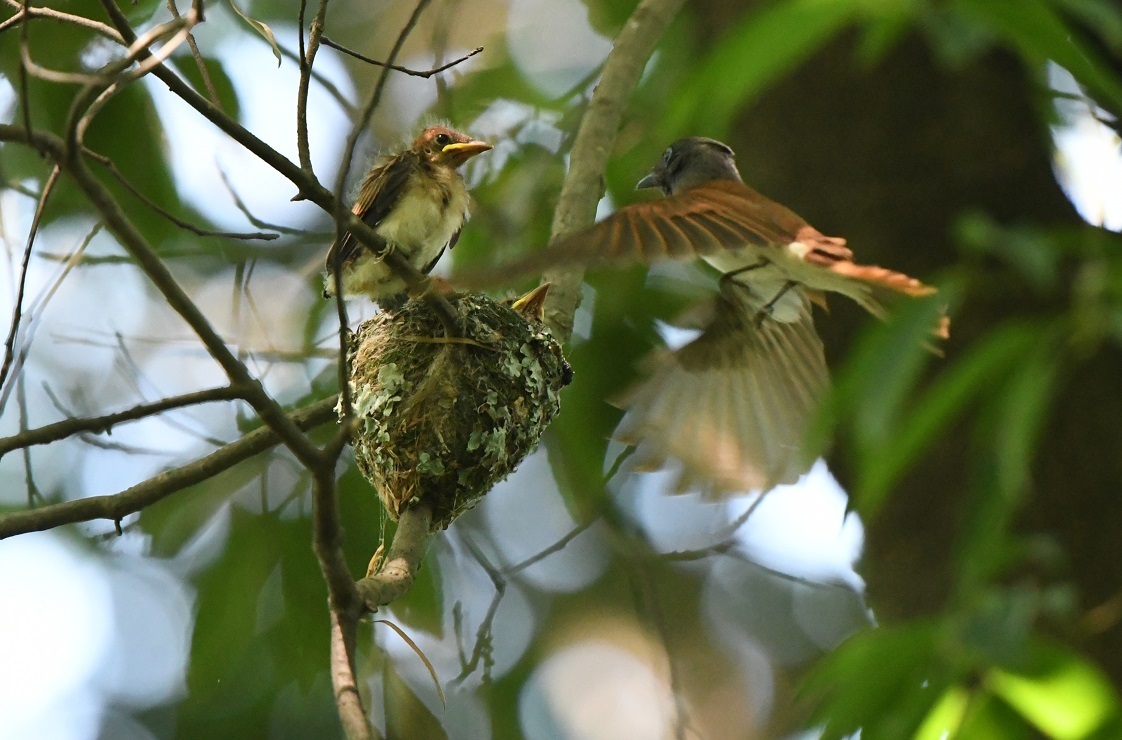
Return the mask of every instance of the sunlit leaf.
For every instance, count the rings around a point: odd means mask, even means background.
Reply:
[[[1033,651],[1030,667],[1019,671],[994,669],[986,677],[987,685],[1039,729],[1051,737],[1062,740],[1085,737],[1098,729],[1119,712],[1118,698],[1107,677],[1094,665],[1068,649],[1038,642]]]
[[[970,697],[968,692],[961,686],[955,685],[947,689],[931,709],[929,713],[915,733],[915,740],[943,740],[949,737],[954,737],[966,711]]]
[[[236,0],[229,0],[232,10],[269,43],[276,59],[279,68],[281,63],[282,57],[274,35],[270,27],[266,24],[260,21],[255,20],[246,15],[238,6]]]
[[[986,692],[975,691],[967,707],[956,735],[950,736],[957,739],[970,740],[974,738],[1009,740],[1029,740],[1037,737],[1031,726],[1007,705]]]

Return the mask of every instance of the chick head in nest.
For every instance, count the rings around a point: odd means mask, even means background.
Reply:
[[[359,471],[372,484],[393,521],[413,501],[423,501],[433,509],[432,529],[443,529],[507,476],[535,446],[560,407],[559,390],[570,382],[572,373],[558,344],[540,319],[545,286],[510,305],[479,294],[452,295],[447,298],[462,318],[465,338],[476,344],[443,342],[444,331],[437,315],[421,300],[410,300],[398,310],[379,314],[362,324],[350,340],[351,384],[354,413],[360,422],[352,440]]]

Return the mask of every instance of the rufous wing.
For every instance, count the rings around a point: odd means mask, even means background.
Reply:
[[[458,275],[455,282],[466,288],[483,287],[515,281],[557,266],[621,265],[676,260],[686,261],[750,245],[779,247],[790,243],[805,222],[790,210],[766,198],[742,183],[731,181],[710,181],[669,197],[637,203],[623,208],[589,228],[554,241],[545,248],[502,266]]]

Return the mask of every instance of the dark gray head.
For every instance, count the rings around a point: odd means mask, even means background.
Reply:
[[[715,179],[741,181],[734,159],[735,154],[729,146],[713,139],[702,137],[690,137],[677,140],[667,148],[658,164],[635,185],[637,189],[658,187],[668,196],[687,188]]]

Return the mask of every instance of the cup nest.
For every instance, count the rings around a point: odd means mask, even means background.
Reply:
[[[363,323],[350,339],[350,384],[355,414],[360,423],[352,439],[358,469],[373,486],[393,521],[413,502],[426,502],[433,510],[432,530],[442,529],[480,500],[495,484],[506,477],[537,444],[560,407],[559,390],[571,380],[571,371],[560,347],[543,324],[479,293],[448,296],[464,325],[464,337],[477,344],[447,342],[439,319],[423,300],[411,300],[398,310],[383,312]]]

